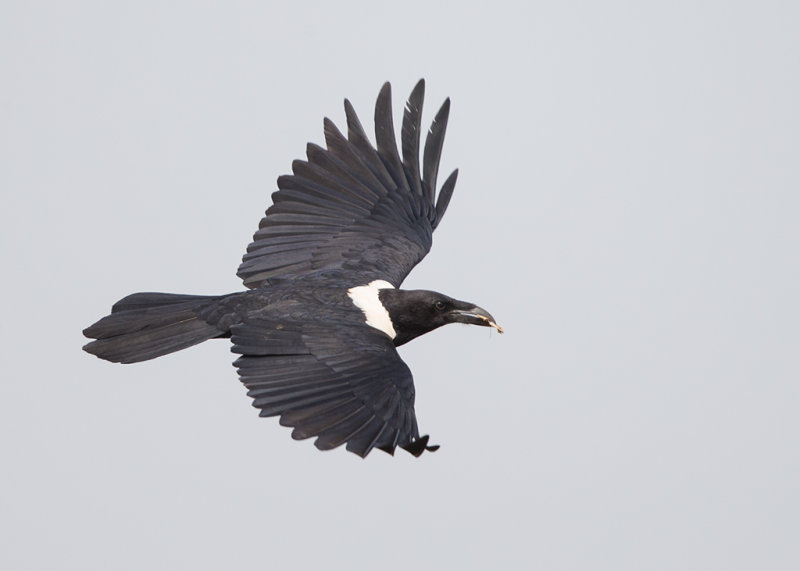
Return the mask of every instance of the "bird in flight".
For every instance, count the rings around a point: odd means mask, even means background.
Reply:
[[[411,372],[395,348],[447,323],[465,323],[502,329],[485,309],[434,291],[398,289],[407,275],[432,247],[432,235],[450,203],[458,171],[453,172],[436,192],[437,173],[451,104],[446,99],[428,130],[420,167],[420,126],[425,84],[420,79],[405,105],[399,153],[393,127],[390,83],[384,84],[377,99],[374,115],[376,146],[371,144],[349,100],[345,100],[347,137],[327,117],[324,121],[325,148],[310,143],[307,147],[307,160],[294,160],[291,175],[280,176],[278,186],[237,271],[248,291],[216,296],[137,292],[116,302],[108,315],[82,331],[91,341],[82,349],[110,362],[133,363],[155,358],[216,338],[231,338],[233,352],[241,356],[233,364],[261,416],[279,416],[281,424],[293,428],[293,439],[316,438],[315,446],[323,451],[346,444],[346,449],[364,458],[374,447],[392,455],[398,446],[417,456],[439,448],[419,433],[414,407],[415,391]]]

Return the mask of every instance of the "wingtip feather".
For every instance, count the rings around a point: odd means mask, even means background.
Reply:
[[[433,224],[434,229],[437,227],[444,215],[450,202],[458,177],[459,169],[455,169],[447,179],[445,180],[439,193],[436,205],[436,218]]]
[[[380,157],[395,184],[401,188],[408,188],[408,185],[400,156],[397,149],[392,112],[391,87],[390,83],[386,82],[381,89],[376,102],[374,119],[377,150]]]
[[[401,140],[403,163],[411,188],[418,194],[422,194],[419,159],[421,118],[424,99],[425,84],[424,80],[420,80],[413,89],[405,105],[402,125]],[[432,201],[432,196],[428,198]]]
[[[423,185],[432,203],[436,191],[436,187],[439,165],[450,112],[450,98],[447,98],[438,111],[428,131],[423,154]]]

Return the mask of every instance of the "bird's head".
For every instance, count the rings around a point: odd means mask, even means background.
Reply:
[[[437,292],[425,290],[403,290],[386,288],[379,291],[379,300],[388,313],[396,334],[393,342],[398,346],[437,328],[450,323],[462,323],[496,328],[502,334],[504,330],[497,324],[491,314],[473,303],[457,300]]]

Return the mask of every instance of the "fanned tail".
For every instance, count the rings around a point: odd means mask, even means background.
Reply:
[[[101,319],[83,331],[84,336],[95,340],[82,347],[86,351],[110,362],[131,363],[144,361],[177,351],[227,333],[202,319],[197,312],[219,298],[215,296],[203,296],[157,293],[137,293],[127,296],[113,305],[111,314]]]

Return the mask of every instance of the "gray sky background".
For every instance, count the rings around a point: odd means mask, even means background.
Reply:
[[[795,2],[671,2],[451,3],[207,3],[3,2],[0,6],[0,127],[3,308],[0,398],[0,569],[320,569],[793,570],[800,568],[800,302],[800,195],[800,12]],[[425,124],[447,95],[454,100],[442,172],[461,167],[458,187],[431,254],[405,282],[476,302],[495,314],[507,334],[455,325],[429,334],[400,351],[416,375],[419,427],[443,448],[420,459],[374,453],[365,461],[342,450],[322,454],[271,419],[259,419],[236,376],[227,341],[212,342],[137,366],[110,365],[83,353],[81,331],[131,291],[222,293],[243,289],[234,272],[276,185],[309,141],[322,142],[323,115],[343,125],[342,99],[349,96],[367,126],[382,81],[393,81],[396,115],[419,77],[427,79]]]

